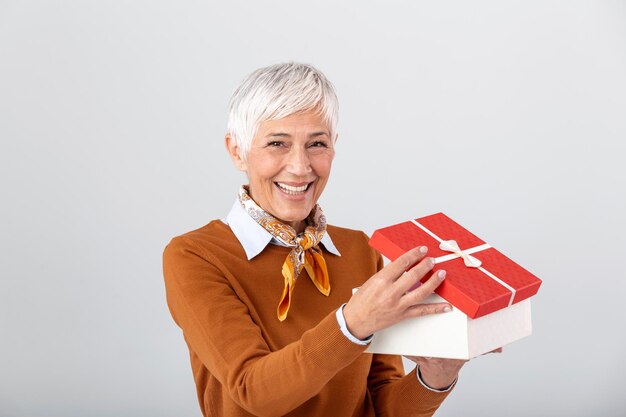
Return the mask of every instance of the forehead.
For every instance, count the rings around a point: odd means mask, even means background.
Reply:
[[[329,131],[329,127],[321,114],[316,111],[308,111],[306,112],[296,113],[280,119],[262,121],[258,128],[258,134],[264,135],[279,130],[291,131],[308,130],[320,130],[328,132]]]

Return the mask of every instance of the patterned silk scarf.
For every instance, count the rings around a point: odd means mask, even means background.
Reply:
[[[277,311],[278,318],[281,322],[286,319],[291,302],[295,282],[304,267],[315,285],[322,294],[328,296],[330,292],[330,286],[328,273],[325,261],[318,245],[326,231],[326,219],[319,205],[315,206],[306,220],[307,226],[304,232],[297,234],[294,228],[283,223],[259,207],[249,195],[246,186],[241,186],[239,193],[239,200],[245,211],[277,240],[286,246],[292,248],[281,268],[284,279],[284,287]]]

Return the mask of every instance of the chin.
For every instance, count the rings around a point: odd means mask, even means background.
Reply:
[[[285,222],[297,222],[302,221],[306,219],[310,213],[313,207],[307,210],[304,209],[300,210],[290,210],[284,211],[282,216],[278,217]]]

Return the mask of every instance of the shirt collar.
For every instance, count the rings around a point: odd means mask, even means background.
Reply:
[[[269,243],[280,244],[272,235],[246,213],[238,199],[236,199],[224,222],[229,226],[243,247],[249,260],[261,253]],[[337,256],[341,256],[340,252],[336,248],[327,230],[320,242],[325,247],[327,251]]]

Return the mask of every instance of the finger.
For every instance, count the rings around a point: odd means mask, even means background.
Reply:
[[[470,361],[466,359],[460,359],[440,358],[436,357],[414,356],[405,356],[404,357],[422,366],[433,365],[440,367],[441,366],[450,366],[459,369],[465,364]]]
[[[422,301],[431,294],[432,294],[437,287],[444,281],[446,274],[446,270],[440,270],[433,273],[429,279],[423,284],[414,290],[409,292],[405,294],[401,297],[401,302],[408,306],[416,304]]]
[[[425,358],[424,357],[416,356],[409,356],[405,355],[404,357],[413,362],[419,365],[420,365],[424,362]]]
[[[424,259],[399,278],[394,285],[397,287],[396,289],[399,294],[397,295],[402,295],[408,291],[412,288],[434,267],[435,263],[434,259],[429,257]]]
[[[425,257],[428,249],[424,246],[419,246],[408,251],[399,257],[384,268],[380,272],[384,273],[385,277],[393,281],[394,281],[408,270],[414,265]]]
[[[407,308],[404,312],[404,319],[409,318],[420,317],[428,315],[446,313],[451,311],[451,306],[447,303],[430,303],[428,304],[421,304],[413,305]]]
[[[434,357],[417,356],[413,356],[405,355],[404,357],[414,362],[419,362],[423,361],[432,360],[433,358]]]
[[[432,362],[433,358],[432,357],[414,356],[404,356],[404,357],[421,366],[422,366],[430,362]]]

